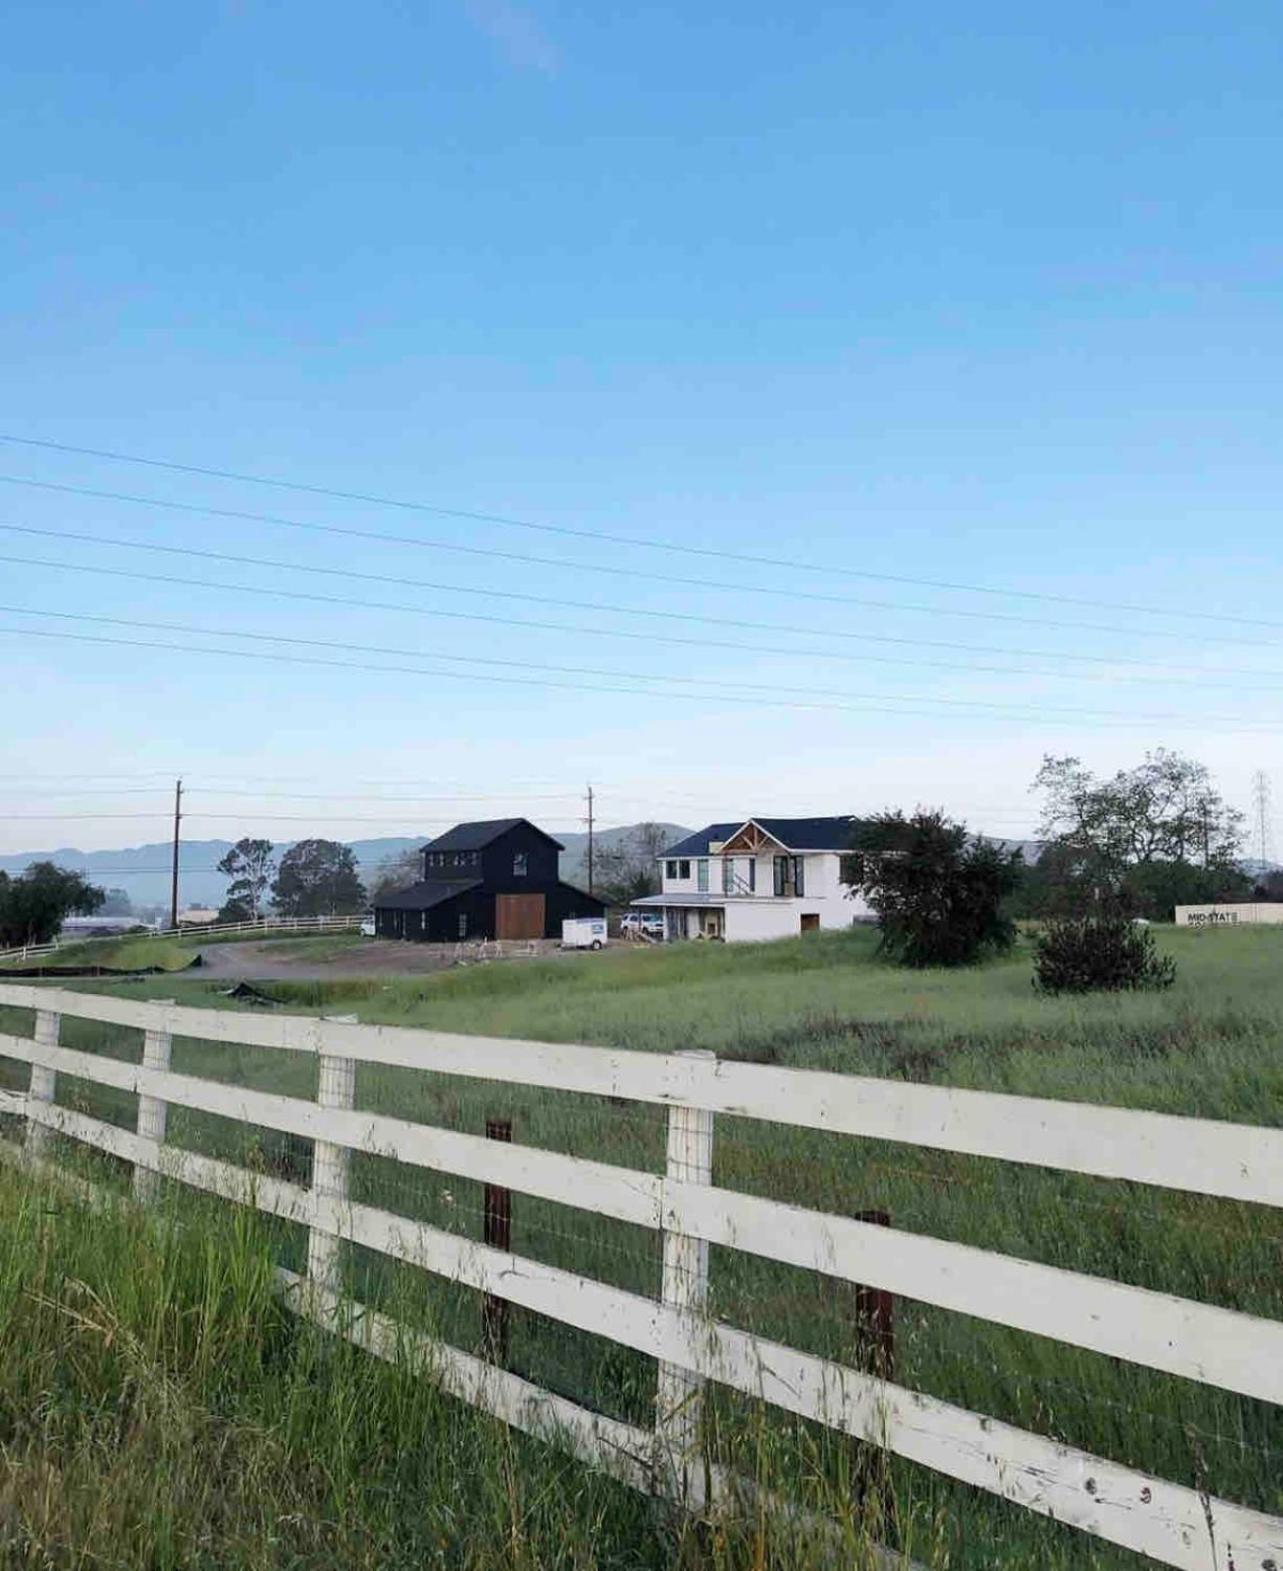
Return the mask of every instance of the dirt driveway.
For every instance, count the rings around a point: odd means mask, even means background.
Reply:
[[[287,940],[211,944],[202,949],[200,974],[203,978],[253,981],[334,980],[424,975],[483,960],[547,958],[563,954],[554,941],[500,945],[417,944],[371,939],[357,945],[336,946],[332,958],[301,950],[292,955],[293,944]]]

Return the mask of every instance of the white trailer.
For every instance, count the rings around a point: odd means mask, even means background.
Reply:
[[[608,940],[607,919],[603,917],[595,917],[564,919],[562,925],[561,948],[566,949],[584,949],[599,950],[605,947]]]

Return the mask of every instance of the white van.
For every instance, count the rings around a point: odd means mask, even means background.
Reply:
[[[608,940],[606,917],[599,917],[568,919],[562,921],[561,948],[566,949],[582,949],[601,950],[606,944]]]

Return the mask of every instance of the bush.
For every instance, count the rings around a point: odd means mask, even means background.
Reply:
[[[1053,921],[1036,940],[1034,988],[1049,995],[1095,991],[1161,990],[1171,986],[1177,973],[1174,960],[1156,953],[1152,932],[1120,915]]]
[[[963,825],[947,821],[941,813],[919,811],[909,819],[899,812],[882,814],[865,821],[856,832],[852,855],[847,859],[843,879],[861,890],[880,920],[881,952],[907,967],[962,966],[1010,949],[1016,928],[1002,906],[1020,882],[1021,855],[970,835]]]

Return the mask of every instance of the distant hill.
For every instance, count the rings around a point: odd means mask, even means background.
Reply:
[[[169,906],[171,844],[160,842],[125,848],[86,852],[72,846],[0,855],[0,869],[12,875],[20,874],[31,862],[47,860],[84,873],[94,884],[125,890],[134,906]],[[234,842],[224,839],[183,841],[180,864],[180,904],[217,908],[224,900],[227,882],[216,866]],[[349,841],[364,881],[368,884],[383,861],[424,845],[431,835]],[[585,882],[587,833],[551,831],[567,847],[561,858],[562,877],[573,884]],[[596,836],[598,846],[609,850],[636,829],[634,825],[599,830]],[[692,832],[681,826],[664,824],[673,842]],[[277,855],[288,849],[290,843],[281,843]]]

